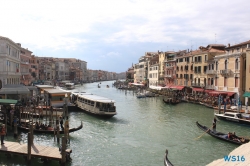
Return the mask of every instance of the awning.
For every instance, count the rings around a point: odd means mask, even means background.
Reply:
[[[243,97],[248,97],[249,99],[250,95],[250,92],[245,92],[243,95]]]
[[[205,90],[201,88],[194,88],[191,90],[199,92],[203,92]]]
[[[172,86],[169,88],[174,89],[181,90],[185,87],[183,86]]]
[[[213,90],[206,89],[205,92],[205,93],[209,93],[215,91]]]
[[[235,92],[226,92],[228,96],[231,96],[235,94]]]
[[[208,93],[210,94],[209,95],[213,96],[224,95],[229,96],[229,97],[236,93],[237,92],[232,92],[218,91],[212,91]]]
[[[17,102],[17,100],[9,99],[0,99],[0,104],[16,104]]]

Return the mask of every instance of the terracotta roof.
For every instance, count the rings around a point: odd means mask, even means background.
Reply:
[[[246,41],[235,45],[233,45],[229,47],[225,47],[227,48],[231,48],[240,46],[248,44],[250,44],[250,40]]]
[[[224,53],[225,51],[220,49],[212,48],[210,48],[208,52],[219,52]]]

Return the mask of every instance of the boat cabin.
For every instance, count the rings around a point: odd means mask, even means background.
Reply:
[[[241,113],[225,112],[227,113],[224,113],[224,117],[225,116],[236,118],[242,118],[242,117]]]
[[[38,95],[43,96],[44,96],[44,90],[49,89],[54,89],[54,86],[50,85],[34,85],[36,86],[38,91]]]
[[[116,101],[107,98],[91,94],[80,94],[82,95],[78,95],[77,99],[77,103],[80,108],[84,109],[88,109],[93,112],[100,112],[98,111],[107,112],[116,112],[116,108],[114,104],[115,102]]]
[[[75,84],[73,83],[66,83],[65,85],[66,89],[70,90],[75,88]]]
[[[62,108],[64,103],[65,103],[69,104],[69,100],[68,99],[70,95],[70,92],[64,91],[66,90],[56,89],[45,89],[44,92],[45,101],[48,101],[48,105],[51,106],[58,108]]]

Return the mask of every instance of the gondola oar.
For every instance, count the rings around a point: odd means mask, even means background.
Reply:
[[[209,129],[199,136],[200,137],[195,138],[195,140],[197,140],[203,136],[203,135],[209,131],[212,126],[213,128],[213,124]]]

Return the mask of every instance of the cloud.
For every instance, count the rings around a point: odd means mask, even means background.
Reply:
[[[148,51],[155,51],[160,50],[164,51],[197,48],[201,45],[205,45],[214,43],[229,44],[237,43],[249,40],[249,29],[250,25],[249,18],[250,12],[247,7],[248,1],[244,0],[233,1],[217,0],[154,0],[111,0],[107,1],[99,0],[86,1],[78,0],[66,0],[62,1],[56,0],[51,1],[47,0],[39,1],[27,0],[25,1],[2,1],[0,8],[0,16],[1,24],[0,29],[1,35],[20,43],[26,48],[27,47],[36,54],[51,54],[51,56],[72,56],[72,51],[75,57],[83,58],[92,62],[93,54],[97,57],[101,56],[110,59],[126,58],[127,65],[130,67],[129,57],[133,62]],[[110,67],[108,60],[105,65]],[[100,66],[104,64],[96,63]]]

